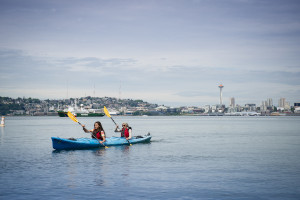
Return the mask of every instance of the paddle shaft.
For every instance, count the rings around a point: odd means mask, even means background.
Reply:
[[[116,126],[118,126],[115,121],[114,121],[112,117],[110,117],[112,121],[113,121]]]
[[[107,117],[111,118],[111,119],[116,126],[119,126],[117,124],[111,116],[109,112],[105,106],[104,107],[104,113],[105,113]]]

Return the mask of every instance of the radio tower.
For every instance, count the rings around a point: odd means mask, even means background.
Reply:
[[[222,100],[222,88],[224,87],[221,83],[218,87],[220,88],[220,105],[223,105]]]

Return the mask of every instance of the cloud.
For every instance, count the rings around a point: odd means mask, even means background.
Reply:
[[[268,96],[275,98],[281,96],[297,101],[298,95],[300,69],[299,62],[299,32],[299,3],[293,0],[281,1],[241,1],[237,0],[221,1],[208,1],[204,0],[194,1],[146,1],[138,2],[133,0],[125,1],[86,1],[76,0],[71,4],[65,1],[42,1],[30,0],[25,2],[4,0],[1,4],[0,13],[1,34],[0,45],[0,91],[2,95],[15,96],[37,95],[34,97],[65,97],[67,89],[70,96],[81,96],[92,93],[95,85],[96,93],[103,96],[118,95],[121,86],[123,98],[144,98],[151,101],[181,105],[190,104],[206,104],[218,102],[218,84],[224,83],[224,97],[236,96],[242,102],[259,102]]]
[[[100,76],[106,75],[110,73],[116,69],[117,70],[127,69],[132,67],[137,62],[133,59],[129,58],[128,59],[118,58],[104,59],[93,57],[88,57],[84,58],[70,58],[60,59],[56,61],[57,64],[63,66],[67,71],[74,72],[90,72],[101,73]]]
[[[10,50],[2,50],[0,53],[0,67],[3,73],[1,73],[0,88],[3,94],[11,94],[15,93],[21,96],[32,95],[39,95],[45,98],[52,98],[66,96],[66,91],[74,95],[84,96],[87,92],[91,94],[95,85],[100,92],[101,96],[117,96],[121,86],[123,97],[128,98],[135,98],[175,105],[195,104],[203,104],[218,103],[219,90],[217,86],[222,82],[225,86],[223,90],[224,98],[236,97],[237,101],[258,103],[265,98],[274,97],[285,96],[296,101],[300,83],[299,77],[300,72],[288,71],[250,70],[231,68],[218,68],[198,66],[180,65],[171,65],[157,66],[153,69],[151,65],[140,66],[140,60],[129,58],[114,58],[104,59],[93,57],[73,58],[35,57],[24,54],[22,51]]]

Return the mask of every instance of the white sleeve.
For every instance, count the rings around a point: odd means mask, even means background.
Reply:
[[[129,129],[129,137],[127,138],[131,139],[132,135],[132,129]]]

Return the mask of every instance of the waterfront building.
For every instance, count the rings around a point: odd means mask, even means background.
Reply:
[[[241,112],[242,110],[242,106],[241,106],[237,104],[236,106],[236,110],[237,112]]]
[[[294,112],[295,113],[300,113],[300,103],[294,103],[294,109],[295,107]]]
[[[127,111],[123,114],[126,115],[133,115],[134,111],[132,110],[125,110]]]
[[[290,103],[289,102],[285,102],[285,104],[284,109],[288,111],[291,109]]]
[[[141,111],[146,112],[148,111],[148,108],[141,106],[139,106],[135,108],[137,111]]]
[[[294,113],[300,113],[300,107],[296,107],[298,108],[295,108]]]
[[[230,107],[227,109],[227,113],[236,113],[237,112],[237,108],[235,107]]]
[[[263,112],[268,110],[271,111],[274,109],[273,102],[272,98],[268,98],[266,101],[262,101],[262,103],[260,107],[260,111]]]
[[[278,102],[278,107],[283,108],[285,110],[290,110],[290,106],[289,102],[286,101],[286,98],[280,98]]]
[[[262,103],[260,107],[260,111],[262,111],[262,112],[267,110],[267,103],[268,105],[267,101],[262,101]]]
[[[187,114],[188,113],[192,113],[192,111],[187,108],[182,108],[181,111],[181,113]]]
[[[232,97],[230,99],[230,107],[235,108],[235,99],[236,98]]]
[[[210,105],[205,105],[204,108],[205,111],[203,112],[208,113],[212,110],[211,109]]]
[[[216,112],[217,111],[217,107],[219,106],[215,105],[212,105],[211,108],[211,112]]]
[[[273,107],[273,102],[272,98],[268,98],[267,101],[267,105],[265,106],[269,107]]]
[[[287,99],[283,98],[280,98],[278,102],[278,107],[283,107],[281,108],[285,107],[285,102],[286,104],[285,100]]]
[[[245,111],[249,111],[247,112],[256,111],[256,104],[245,104],[244,112]]]
[[[160,106],[154,109],[157,111],[163,111],[163,112],[167,111],[168,107],[164,106]]]
[[[168,113],[173,113],[173,114],[181,111],[179,110],[181,109],[173,107],[169,107],[167,110]],[[192,110],[193,112],[194,114],[194,110]]]

